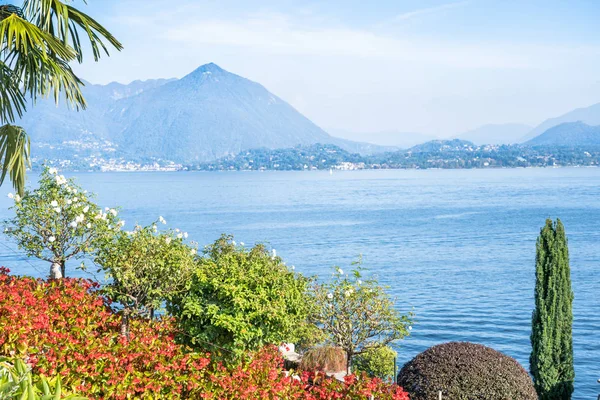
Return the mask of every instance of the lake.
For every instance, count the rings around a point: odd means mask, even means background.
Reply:
[[[294,265],[297,271],[327,279],[335,264],[347,270],[361,254],[366,267],[389,287],[399,309],[406,312],[414,307],[418,322],[409,338],[401,342],[398,348],[400,366],[430,345],[456,340],[482,343],[514,357],[528,370],[530,322],[532,313],[535,272],[535,240],[546,218],[562,218],[569,238],[574,300],[574,344],[576,375],[575,399],[595,399],[600,389],[600,301],[600,168],[440,170],[399,170],[324,172],[92,173],[72,174],[83,187],[98,194],[98,203],[103,206],[119,206],[130,230],[134,222],[149,224],[162,214],[171,226],[189,232],[192,239],[205,246],[224,233],[234,234],[237,242],[268,242],[289,265]],[[0,262],[16,273],[45,276],[49,265],[35,260],[25,260],[3,235],[0,240]],[[0,199],[0,220],[10,216],[7,184]]]

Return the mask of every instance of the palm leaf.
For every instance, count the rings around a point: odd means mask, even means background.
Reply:
[[[53,92],[56,103],[60,100],[60,92],[64,93],[68,103],[78,108],[85,108],[85,101],[81,93],[80,87],[82,83],[73,72],[68,62],[75,59],[77,55],[75,50],[33,24],[21,18],[16,13],[0,21],[0,48],[7,52],[6,65],[13,70],[16,78],[21,84],[23,89],[35,102],[39,95],[43,97]]]
[[[14,122],[16,116],[21,117],[26,110],[26,100],[19,84],[20,80],[18,75],[10,68],[2,62],[0,62],[0,120],[5,121]]]
[[[83,61],[83,54],[80,33],[82,31],[86,34],[93,52],[94,59],[98,61],[103,53],[109,55],[107,46],[103,40],[104,39],[119,51],[123,48],[122,44],[105,28],[90,16],[60,0],[24,0],[24,15],[43,30],[55,36],[65,44],[71,46],[75,49],[79,63]]]
[[[0,185],[2,185],[7,175],[9,175],[15,189],[19,194],[23,195],[25,186],[26,167],[31,165],[30,160],[30,140],[26,133],[22,127],[7,124],[0,127],[0,158],[2,166],[2,172],[0,178]]]

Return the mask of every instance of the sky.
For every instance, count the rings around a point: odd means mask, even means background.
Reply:
[[[229,71],[258,82],[293,106],[324,129],[337,132],[416,132],[441,137],[449,136],[490,123],[521,123],[534,126],[546,119],[600,101],[600,0],[375,0],[371,1],[357,0],[178,0],[170,2],[154,0],[88,0],[88,6],[79,6],[109,28],[123,43],[126,49],[96,63],[87,61],[75,70],[83,78],[94,83],[127,82],[138,79],[182,77],[204,63],[214,62]]]

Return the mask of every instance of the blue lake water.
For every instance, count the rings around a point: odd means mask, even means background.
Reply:
[[[208,244],[224,232],[234,234],[238,243],[268,242],[287,263],[303,273],[328,278],[334,265],[347,269],[360,253],[367,267],[389,286],[399,309],[406,311],[414,307],[418,321],[411,337],[401,342],[398,349],[400,365],[431,345],[447,341],[464,340],[485,344],[514,357],[528,369],[530,321],[533,306],[535,241],[546,218],[561,217],[569,237],[574,294],[574,343],[576,374],[575,399],[595,399],[600,388],[600,300],[600,168],[558,169],[424,170],[316,172],[146,173],[94,173],[74,174],[82,186],[98,194],[98,202],[103,206],[120,206],[129,230],[135,221],[145,225],[162,215],[172,227],[181,228],[202,245]],[[42,262],[24,259],[2,235],[0,241],[0,263],[18,273],[45,276],[49,266]],[[7,185],[0,199],[0,220],[10,216]]]

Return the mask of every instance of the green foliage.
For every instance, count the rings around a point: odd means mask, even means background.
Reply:
[[[531,378],[525,369],[514,359],[483,345],[461,342],[452,342],[431,347],[404,365],[398,376],[398,382],[409,394],[410,400],[429,400],[438,398],[438,392],[442,391],[443,399],[460,400],[472,400],[476,399],[495,400],[538,400]]]
[[[574,388],[573,384],[575,375],[573,361],[572,326],[573,322],[572,305],[574,295],[571,287],[568,245],[564,227],[560,219],[554,223],[548,219],[539,236],[536,247],[536,269],[535,308],[532,318],[532,332],[531,336],[532,352],[530,358],[530,365],[531,373],[534,378],[535,386],[541,400],[570,400]]]
[[[395,309],[393,301],[375,278],[362,279],[360,261],[350,275],[344,274],[340,268],[336,268],[333,278],[330,282],[315,284],[313,293],[318,307],[314,317],[316,323],[320,326],[327,336],[327,340],[336,346],[343,348],[347,355],[348,363],[348,370],[354,356],[385,345],[408,336],[413,323],[412,314],[402,315]]]
[[[159,221],[149,226],[144,227],[136,226],[135,230],[131,232],[119,231],[114,236],[105,238],[96,255],[95,262],[107,275],[109,282],[102,290],[111,300],[120,303],[124,308],[127,316],[148,314],[161,307],[164,302],[177,295],[184,289],[193,269],[197,252],[196,248],[185,243],[188,234],[178,230],[159,231],[157,224],[165,220],[161,217]]]
[[[174,315],[185,334],[181,339],[193,345],[203,347],[224,358],[236,359],[246,352],[259,349],[267,344],[296,343],[313,339],[317,329],[306,321],[314,308],[308,292],[310,280],[288,269],[280,258],[273,255],[261,244],[248,250],[237,246],[231,237],[224,236],[206,248],[204,257],[200,259],[194,271],[187,290],[173,297],[168,304],[169,312]]]
[[[353,361],[354,371],[357,372],[363,372],[372,377],[377,377],[386,380],[391,380],[394,376],[394,361],[396,358],[397,354],[393,349],[388,346],[383,346],[381,347],[374,348],[356,356]]]
[[[62,94],[69,104],[79,107],[85,107],[85,102],[80,89],[83,83],[73,72],[70,62],[83,62],[83,47],[78,32],[83,31],[88,38],[95,60],[99,59],[102,50],[107,54],[107,47],[103,39],[119,50],[123,47],[104,27],[84,13],[60,0],[23,0],[23,8],[12,5],[0,5],[0,122],[5,125],[0,127],[0,161],[2,165],[1,184],[8,173],[19,195],[23,195],[25,186],[25,166],[29,164],[29,140],[23,129],[11,124],[26,111],[26,98],[31,98],[35,102],[37,98],[52,95],[57,103]]]
[[[65,263],[70,259],[83,257],[94,252],[105,237],[110,236],[119,231],[123,224],[117,217],[117,211],[113,209],[102,210],[93,200],[93,195],[76,185],[74,179],[67,179],[52,168],[45,168],[40,177],[38,189],[27,191],[23,197],[10,194],[14,201],[15,217],[5,222],[5,233],[16,241],[20,249],[24,250],[26,254],[52,263],[51,278],[65,277]]]
[[[17,358],[13,359],[5,357],[0,357],[0,399],[9,400],[57,400],[61,399],[78,400],[87,400],[83,397],[74,395],[64,395],[62,386],[60,376],[49,380],[43,376],[34,375],[31,370],[22,360]]]

